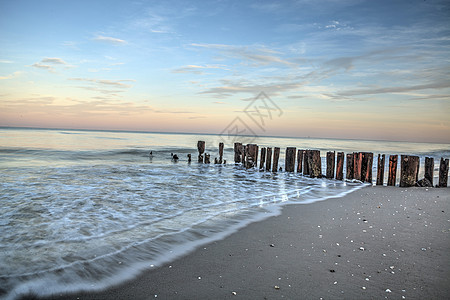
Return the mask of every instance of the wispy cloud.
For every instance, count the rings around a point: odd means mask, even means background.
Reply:
[[[197,65],[189,65],[185,66],[172,70],[172,73],[186,73],[199,74],[203,74],[205,69],[215,69],[230,70],[221,65],[203,65],[205,66]]]
[[[60,58],[54,57],[48,58],[50,57],[45,57],[47,58],[43,58],[40,62],[37,62],[31,65],[33,67],[50,71],[50,72],[55,73],[56,71],[55,66],[63,66],[66,68],[71,68],[75,66],[71,65]]]
[[[281,58],[281,54],[280,52],[263,47],[259,46],[239,46],[220,44],[210,44],[192,43],[191,46],[201,48],[212,49],[219,50],[223,54],[232,58],[237,58],[246,61],[250,62],[256,66],[261,66],[273,64],[279,64],[287,66],[295,67],[296,64],[288,60]]]
[[[132,79],[112,80],[101,79],[83,78],[69,78],[69,80],[76,81],[80,81],[84,82],[93,83],[100,85],[113,86],[113,87],[122,88],[130,88],[133,86],[127,83],[130,82],[134,82],[136,81]]]
[[[7,60],[0,60],[0,63],[7,64],[15,63],[13,61]]]
[[[12,79],[17,77],[21,75],[20,74],[23,72],[17,71],[15,72],[13,72],[13,73],[6,76],[0,76],[0,80]]]
[[[115,45],[124,45],[128,43],[124,40],[117,38],[105,36],[99,35],[93,39],[96,41],[112,44]]]

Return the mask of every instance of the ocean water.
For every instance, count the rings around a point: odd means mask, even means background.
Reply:
[[[245,137],[225,137],[217,135],[177,134],[70,130],[0,128],[0,299],[13,299],[30,292],[40,295],[81,290],[96,290],[118,283],[135,276],[144,270],[158,266],[188,252],[205,243],[222,238],[248,224],[280,213],[280,207],[286,204],[301,203],[305,204],[338,197],[364,187],[362,183],[310,178],[294,173],[274,173],[246,170],[233,163],[233,141],[247,142]],[[450,146],[446,144],[434,144],[300,138],[279,138],[261,137],[251,141],[262,146],[279,146],[282,150],[279,166],[284,166],[284,149],[288,146],[321,150],[324,157],[326,151],[365,151],[388,154],[411,154],[434,157],[437,170],[440,157],[450,157]],[[198,140],[206,141],[206,152],[211,153],[211,162],[217,155],[219,142],[225,142],[224,158],[229,162],[225,165],[204,165],[196,162]],[[171,153],[176,153],[180,158],[176,163],[171,158]],[[185,156],[192,153],[193,161],[189,164]]]

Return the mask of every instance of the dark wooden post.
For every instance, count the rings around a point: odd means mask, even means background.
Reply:
[[[425,158],[425,169],[424,178],[429,181],[429,186],[433,186],[434,168],[434,158],[426,157]]]
[[[294,147],[288,147],[286,148],[285,157],[285,171],[288,172],[294,172],[295,170],[296,151],[296,148]]]
[[[347,156],[346,174],[346,179],[350,180],[353,179],[354,179],[354,154],[352,153],[348,153]]]
[[[310,150],[309,153],[308,158],[309,170],[309,174],[311,178],[322,177],[321,163],[320,152],[319,150]]]
[[[234,144],[234,159],[235,163],[239,163],[241,162],[242,152],[241,154],[242,144],[237,142],[235,143]]]
[[[210,154],[205,153],[205,162],[204,160],[205,164],[210,164]]]
[[[396,184],[397,167],[398,163],[398,155],[390,155],[389,159],[389,163],[388,182],[387,186],[395,186]]]
[[[310,153],[311,150],[306,150],[304,151],[303,160],[304,160],[303,165],[303,175],[310,175],[309,167]]]
[[[272,172],[277,172],[278,170],[278,163],[280,152],[280,148],[278,147],[274,147],[274,155],[273,159]]]
[[[378,154],[377,171],[377,178],[376,185],[383,185],[384,183],[384,177],[385,159],[385,154]]]
[[[260,164],[259,169],[262,170],[264,169],[264,165],[266,158],[266,148],[264,147],[261,148],[261,153]]]
[[[354,179],[358,180],[362,180],[362,153],[356,152],[354,154],[354,170],[353,168],[354,174]]]
[[[266,171],[270,171],[271,169],[272,152],[272,148],[271,147],[267,147],[266,165]]]
[[[223,160],[223,159],[224,143],[220,142],[222,143],[219,143],[219,164],[222,164]]]
[[[198,162],[201,163],[203,162],[203,154],[205,151],[205,141],[198,141],[197,147],[198,149],[199,154],[198,157]]]
[[[410,187],[415,185],[415,184],[418,180],[418,176],[419,166],[420,160],[418,156],[415,156],[401,155],[401,166],[400,183],[400,187]]]
[[[362,155],[362,162],[361,175],[361,179],[363,182],[367,182],[372,183],[372,175],[373,157],[373,153],[363,152]]]
[[[447,187],[448,178],[449,164],[449,159],[447,159],[441,158],[440,162],[439,175],[439,187]]]
[[[252,168],[257,166],[258,148],[259,147],[255,144],[248,144],[246,147],[246,164],[245,162],[246,168]]]
[[[297,173],[302,173],[302,168],[303,156],[304,150],[300,150],[300,148],[297,152]]]
[[[188,159],[188,163],[191,163],[191,154],[187,154]]]
[[[344,152],[339,152],[337,153],[336,168],[336,179],[339,180],[343,180],[343,174],[344,156]]]
[[[326,157],[326,162],[327,166],[326,167],[326,177],[330,179],[334,178],[335,160],[335,153],[334,151],[332,152],[327,152]]]

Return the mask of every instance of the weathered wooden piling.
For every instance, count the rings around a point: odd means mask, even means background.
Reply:
[[[198,141],[197,146],[199,154],[198,157],[198,161],[199,163],[203,163],[203,154],[205,151],[205,141]]]
[[[398,155],[390,155],[389,160],[388,180],[387,186],[395,186],[396,184],[397,167],[398,163]]]
[[[306,150],[304,151],[303,160],[303,175],[310,175],[309,165],[310,151],[312,150]]]
[[[349,153],[345,156],[347,157],[346,172],[346,179],[350,180],[354,179],[354,157],[353,153]]]
[[[191,156],[191,154],[187,154],[188,159],[188,163],[190,163],[192,159]]]
[[[265,163],[266,167],[266,171],[270,171],[271,169],[272,152],[272,148],[271,147],[267,147],[266,164]]]
[[[354,168],[353,169],[353,176],[355,180],[361,180],[362,170],[362,153],[358,152],[354,152],[353,155]]]
[[[447,187],[448,178],[449,164],[449,159],[447,159],[441,158],[440,162],[439,175],[439,182],[438,187]]]
[[[344,152],[339,152],[337,153],[336,166],[336,179],[339,180],[343,180],[343,174],[344,156]]]
[[[210,154],[205,153],[204,159],[204,163],[206,164],[210,164]]]
[[[410,187],[415,185],[418,180],[419,165],[420,161],[419,156],[401,155],[400,178],[400,182],[399,186],[402,187]]]
[[[273,160],[272,168],[272,172],[277,172],[278,170],[278,162],[280,154],[280,148],[278,147],[274,147]]]
[[[384,183],[384,177],[385,159],[385,154],[378,154],[377,171],[377,176],[376,185],[383,185]]]
[[[234,144],[234,159],[235,163],[240,163],[241,161],[242,154],[241,152],[242,148],[242,144],[237,142],[235,143]]]
[[[260,164],[259,169],[262,170],[264,169],[264,165],[266,160],[266,148],[264,147],[261,148],[261,153]]]
[[[308,155],[308,168],[309,174],[311,178],[318,178],[322,177],[320,151],[318,150],[309,150]]]
[[[220,142],[222,143],[219,143],[219,159],[218,163],[221,164],[222,164],[223,160],[223,159],[224,143]]]
[[[329,151],[326,155],[326,178],[332,179],[333,178],[334,178],[335,160],[335,152],[333,151],[334,152]]]
[[[252,168],[257,166],[258,148],[259,147],[255,144],[247,144],[246,148],[245,149],[246,155],[245,166],[248,170],[248,168]]]
[[[241,147],[241,151],[242,155],[241,160],[242,164],[245,166],[247,152],[246,152],[247,150],[245,145],[242,145]]]
[[[425,158],[425,163],[424,165],[425,171],[424,175],[425,181],[428,181],[427,184],[428,185],[432,187],[433,186],[434,168],[434,158],[426,157]]]
[[[361,175],[361,179],[363,182],[367,182],[372,183],[372,175],[373,157],[373,153],[365,152],[363,152],[362,155],[362,162]]]
[[[302,173],[302,166],[304,150],[299,149],[297,152],[297,173]]]
[[[288,147],[286,148],[285,157],[285,171],[288,172],[294,172],[295,170],[296,151],[296,147]]]

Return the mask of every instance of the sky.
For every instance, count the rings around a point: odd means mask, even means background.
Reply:
[[[0,0],[0,126],[208,133],[362,139],[450,143],[450,2],[430,0],[383,1],[341,0],[231,1],[120,1],[106,0],[48,1]]]

